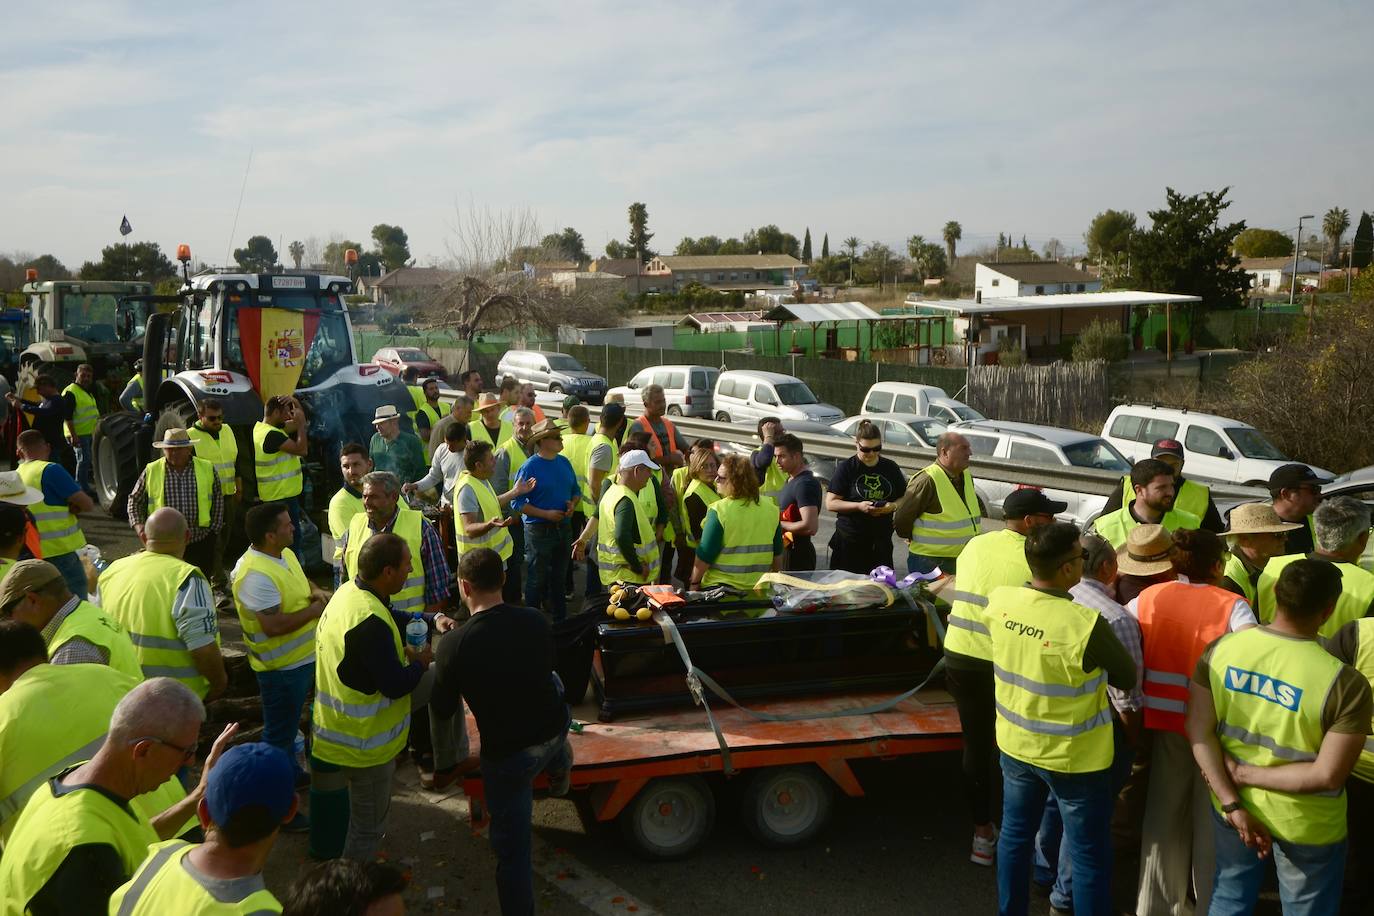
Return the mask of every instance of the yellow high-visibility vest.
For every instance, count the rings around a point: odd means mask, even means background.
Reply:
[[[187,519],[188,525],[194,528],[209,528],[212,521],[213,487],[216,472],[212,463],[202,458],[192,456],[191,463],[196,480],[197,502],[197,519]],[[145,489],[147,496],[147,510],[150,515],[165,504],[166,458],[160,458],[148,464],[145,470]]]
[[[187,432],[195,444],[195,455],[211,463],[220,482],[222,492],[226,497],[237,494],[236,469],[238,446],[234,432],[226,427],[222,427],[218,439],[194,424]]]
[[[331,537],[334,543],[333,561],[337,564],[341,562],[343,555],[343,541],[353,517],[364,511],[361,495],[356,495],[343,486],[332,498],[328,507],[328,521]]]
[[[513,540],[508,528],[495,528],[478,537],[469,537],[465,534],[463,520],[455,517],[456,550],[460,558],[472,550],[485,547],[496,551],[503,561],[509,560],[513,553]],[[455,486],[454,505],[458,505],[459,494],[469,488],[477,497],[481,510],[482,522],[501,518],[502,514],[498,497],[488,480],[476,478],[467,470],[463,470],[457,479]]]
[[[687,544],[694,550],[699,546],[699,539],[693,535],[689,518],[686,513],[685,503],[687,497],[696,496],[708,509],[721,498],[717,492],[712,486],[697,479],[693,478],[687,488],[686,492],[680,501],[683,505],[683,529]]]
[[[1194,517],[1200,521],[1206,514],[1210,501],[1210,490],[1205,486],[1185,478],[1183,485],[1176,494],[1173,508],[1183,513],[1180,520],[1187,521],[1189,516]],[[1127,506],[1135,500],[1134,487],[1128,474],[1123,479],[1123,490],[1122,505]],[[1182,524],[1177,527],[1188,527]]]
[[[990,661],[993,656],[985,611],[992,591],[1000,586],[1022,586],[1030,581],[1030,571],[1025,556],[1025,536],[1009,528],[979,535],[970,540],[960,555],[953,589],[944,593],[952,602],[945,640],[945,650],[970,657]]]
[[[397,660],[404,665],[406,661],[401,635],[391,614],[377,598],[349,580],[335,592],[323,613],[316,631],[317,654],[316,695],[313,707],[313,755],[320,760],[340,766],[358,768],[380,765],[394,758],[405,744],[409,726],[411,705],[410,694],[393,700],[378,692],[363,693],[346,685],[337,672],[345,654],[345,635],[371,615],[383,620],[388,628]]]
[[[1224,634],[1214,645],[1208,664],[1209,681],[1218,724],[1217,735],[1224,752],[1242,762],[1261,767],[1315,761],[1324,736],[1321,719],[1326,698],[1343,665],[1316,640],[1295,640],[1260,627]],[[1238,790],[1247,810],[1269,829],[1275,838],[1306,845],[1328,845],[1341,841],[1347,833],[1345,791],[1295,794],[1243,786]],[[1219,801],[1212,795],[1213,807],[1220,813]]]
[[[1108,514],[1100,516],[1092,522],[1091,529],[1110,543],[1117,551],[1125,544],[1130,531],[1141,525],[1130,512],[1131,503],[1127,502],[1121,509]],[[1202,523],[1198,517],[1174,508],[1164,515],[1161,525],[1169,532],[1182,529],[1199,529]]]
[[[73,382],[63,390],[63,394],[72,394],[75,402],[74,416],[66,423],[69,434],[80,436],[91,436],[99,422],[99,411],[97,403],[92,394],[79,385]]]
[[[969,540],[978,534],[980,511],[972,475],[966,469],[963,473],[962,484],[963,494],[956,492],[945,470],[937,463],[932,463],[922,471],[933,481],[940,504],[940,513],[927,513],[914,520],[910,542],[910,553],[919,555],[941,557],[958,557]]]
[[[152,845],[147,858],[129,881],[114,892],[110,900],[110,913],[120,916],[160,916],[173,913],[260,916],[282,912],[281,904],[264,886],[237,900],[223,900],[219,889],[205,886],[183,864],[182,860],[194,845],[176,839]]]
[[[282,598],[279,614],[288,615],[302,612],[311,602],[311,584],[292,550],[284,548],[281,558],[286,564],[285,568],[268,556],[250,548],[240,562],[232,588],[237,613],[241,623],[251,668],[256,671],[280,670],[315,657],[314,633],[318,621],[311,621],[298,629],[276,636],[269,636],[263,631],[257,613],[242,605],[240,594],[241,584],[248,573],[256,572],[268,577]]]
[[[1108,676],[1100,669],[1084,672],[1083,661],[1089,638],[1100,615],[1094,610],[1032,588],[1003,586],[992,591],[985,614],[989,628],[995,684],[996,738],[1002,752],[1027,764],[1060,773],[1087,773],[1108,769],[1114,757],[1112,721],[1106,690]]]
[[[29,510],[35,521],[44,557],[52,557],[76,551],[87,543],[79,524],[67,503],[49,504],[45,497],[44,501],[31,506]],[[45,471],[53,462],[31,460],[21,462],[17,470],[25,485],[42,491],[42,478]]]
[[[265,449],[266,438],[271,433],[285,431],[259,420],[253,427],[253,436],[255,468],[259,499],[265,502],[286,500],[299,495],[303,489],[303,479],[300,457],[281,451],[269,455]]]
[[[1374,575],[1352,563],[1336,562],[1336,566],[1342,577],[1342,587],[1334,611],[1318,630],[1320,636],[1331,638],[1345,623],[1364,617],[1374,600]],[[1275,587],[1283,569],[1293,562],[1307,558],[1302,554],[1287,554],[1270,559],[1261,573],[1257,585],[1258,606],[1254,608],[1261,623],[1267,624],[1273,621],[1276,611]]]
[[[423,611],[425,606],[424,593],[425,577],[422,559],[423,531],[424,518],[420,512],[398,503],[398,513],[390,531],[406,541],[411,553],[412,569],[403,589],[391,598],[391,605],[395,610],[406,613]],[[350,523],[346,547],[343,558],[346,575],[349,581],[358,574],[357,559],[363,545],[373,534],[366,513],[358,513]]]
[[[603,586],[618,582],[638,584],[650,583],[656,579],[660,558],[660,551],[652,523],[635,494],[621,483],[614,482],[599,503],[599,524],[597,538],[597,560],[599,575]],[[628,498],[634,507],[639,534],[636,555],[644,573],[637,573],[628,565],[615,538],[615,511],[620,501]]]
[[[184,683],[202,699],[208,694],[209,682],[199,671],[178,632],[171,611],[177,593],[189,577],[202,575],[197,568],[176,557],[147,551],[143,551],[111,563],[100,576],[99,587],[103,610],[127,629],[144,678],[163,676],[174,678]],[[221,639],[217,630],[216,645]]]
[[[768,497],[761,497],[757,503],[735,498],[720,498],[708,510],[708,520],[714,514],[723,531],[723,547],[717,559],[709,565],[702,579],[703,587],[725,584],[750,593],[756,588],[760,577],[771,570],[775,535],[779,526],[780,515],[776,502]]]
[[[140,679],[144,678],[132,637],[119,622],[102,610],[82,599],[69,615],[65,617],[48,644],[48,652],[50,657],[69,641],[76,638],[82,639],[105,650],[109,660],[107,665],[126,675]]]

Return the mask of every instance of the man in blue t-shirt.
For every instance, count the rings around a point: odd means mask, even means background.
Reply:
[[[65,506],[74,515],[93,511],[95,505],[91,496],[82,490],[73,476],[60,464],[50,463],[43,470],[40,481],[40,487],[43,497],[42,502],[50,506]],[[59,554],[45,548],[43,558],[58,568],[72,593],[83,599],[89,594],[85,569],[76,550],[85,543],[83,537],[82,545]],[[20,464],[31,461],[51,462],[51,448],[42,433],[33,428],[20,434],[16,443]]]
[[[545,609],[545,598],[554,623],[566,619],[567,600],[564,588],[571,549],[570,517],[582,494],[571,462],[560,454],[563,447],[561,430],[553,420],[545,419],[536,424],[531,431],[529,442],[537,451],[522,464],[516,476],[516,484],[529,480],[534,482],[534,489],[512,501],[512,508],[523,516],[525,536],[525,562],[526,568],[525,603],[533,608]]]

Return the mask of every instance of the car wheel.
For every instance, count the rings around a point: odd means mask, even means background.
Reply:
[[[722,411],[715,413],[715,421],[722,423],[730,423],[731,419],[728,413]]]
[[[557,384],[552,384],[549,388],[549,392],[552,394],[563,394],[563,389],[561,385]]]
[[[677,405],[672,405],[667,408],[667,414],[673,416],[682,416],[682,409]]]

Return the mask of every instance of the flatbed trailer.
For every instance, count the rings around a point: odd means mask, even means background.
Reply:
[[[952,699],[946,692],[929,688],[881,712],[861,712],[893,699],[893,694],[853,693],[758,702],[751,707],[759,713],[787,717],[789,721],[764,721],[713,699],[712,712],[728,752],[724,753],[703,709],[667,710],[599,723],[597,703],[587,701],[575,706],[569,739],[573,748],[572,797],[587,828],[614,821],[637,852],[652,859],[687,857],[709,834],[715,819],[716,799],[712,783],[743,781],[742,808],[745,824],[757,839],[776,848],[804,844],[822,829],[832,808],[835,788],[854,798],[865,793],[850,764],[859,759],[889,760],[918,754],[957,750],[962,746],[960,721]],[[463,789],[470,801],[474,829],[487,822],[482,781],[478,772],[464,780]],[[470,717],[473,754],[478,754],[480,737]],[[548,788],[541,776],[535,791]]]

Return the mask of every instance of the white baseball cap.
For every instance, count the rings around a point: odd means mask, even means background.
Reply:
[[[625,452],[619,458],[619,471],[626,471],[638,466],[642,466],[654,471],[660,470],[660,466],[652,461],[646,451],[637,449]]]

